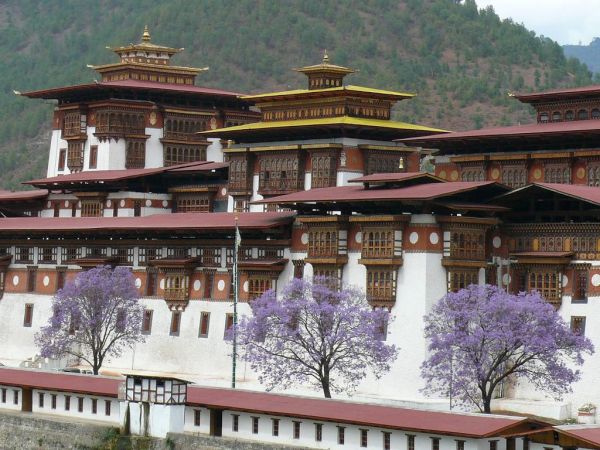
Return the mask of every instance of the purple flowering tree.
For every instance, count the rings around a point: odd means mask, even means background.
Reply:
[[[485,413],[490,413],[490,406],[495,390],[510,377],[514,380],[520,378],[526,379],[536,388],[557,398],[571,390],[570,385],[579,379],[580,373],[575,367],[582,364],[584,354],[592,354],[594,350],[590,340],[571,331],[554,308],[536,292],[512,295],[495,286],[488,285],[482,286],[472,285],[455,293],[449,293],[436,304],[429,315],[425,317],[425,334],[429,342],[430,357],[422,364],[422,374],[427,384],[424,392],[448,396],[459,404],[475,406]]]
[[[119,356],[125,348],[144,340],[141,330],[144,307],[138,302],[139,297],[131,271],[124,267],[117,267],[113,270],[108,266],[101,266],[78,274],[75,279],[66,283],[53,299],[53,315],[46,326],[42,327],[34,338],[42,356],[55,358],[72,355],[90,364],[94,374],[97,374],[103,363],[107,358]]]
[[[332,289],[328,279],[315,279],[313,283],[294,278],[285,288],[279,300],[272,289],[250,303],[253,316],[243,318],[237,328],[238,338],[244,350],[243,357],[259,375],[260,382],[266,384],[268,390],[278,387],[285,388],[295,384],[309,385],[322,390],[325,397],[330,399],[332,392],[353,392],[370,369],[377,378],[388,371],[397,354],[396,348],[384,342],[389,313],[385,310],[371,308],[362,292],[354,288]]]

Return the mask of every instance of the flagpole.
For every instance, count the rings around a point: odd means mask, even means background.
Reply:
[[[238,224],[238,216],[236,212],[235,217],[235,229],[234,248],[233,271],[233,286],[234,292],[233,315],[233,334],[232,338],[233,342],[232,363],[232,376],[231,387],[236,389],[236,376],[237,354],[237,320],[238,288],[238,252],[241,239]]]

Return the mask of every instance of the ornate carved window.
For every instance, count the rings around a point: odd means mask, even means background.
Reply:
[[[325,278],[332,281],[332,288],[337,288],[341,285],[342,277],[342,267],[335,265],[327,265],[313,264],[313,278]]]
[[[572,301],[577,302],[585,302],[587,299],[588,284],[589,284],[588,270],[580,269],[582,270],[574,270],[573,275],[573,288]]]
[[[550,183],[554,183],[571,184],[571,170],[567,163],[563,164],[546,164],[544,167],[544,181]]]
[[[249,202],[248,198],[240,197],[234,197],[234,206],[233,208],[234,212],[248,212],[249,210]]]
[[[252,300],[264,294],[267,290],[272,289],[272,280],[270,276],[252,275],[248,279],[248,296],[250,300]]]
[[[261,260],[265,260],[282,259],[284,255],[284,249],[275,247],[262,247],[257,249],[257,259]]]
[[[585,334],[585,330],[586,318],[585,316],[572,316],[571,318],[570,325],[571,331],[575,334],[582,336],[586,335]]]
[[[459,229],[451,231],[450,240],[450,259],[481,260],[485,259],[485,231],[477,229]]]
[[[394,303],[396,298],[396,274],[397,272],[395,268],[367,267],[367,284],[366,288],[367,298],[371,304],[385,304]]]
[[[474,284],[478,284],[479,280],[479,269],[463,269],[453,268],[448,270],[448,292],[456,292],[470,285]]]
[[[92,145],[91,147],[90,145],[89,164],[89,168],[91,169],[95,169],[97,168],[98,150],[98,146],[94,145]]]
[[[194,141],[205,140],[201,137],[197,133],[208,129],[207,118],[190,117],[182,116],[167,116],[164,123],[164,127],[163,131],[164,135],[164,139],[183,141]]]
[[[206,147],[197,145],[176,145],[170,144],[164,146],[164,165],[169,166],[189,162],[206,161]]]
[[[311,188],[331,187],[336,185],[337,169],[337,154],[312,153],[312,165]]]
[[[577,114],[577,119],[580,120],[586,120],[589,118],[588,113],[589,112],[585,109],[580,109]]]
[[[126,157],[126,162],[125,166],[127,169],[140,168],[145,168],[145,162],[146,144],[145,140],[127,140]]]
[[[142,112],[128,112],[113,108],[101,109],[96,111],[96,127],[95,134],[101,138],[116,138],[123,137],[127,135],[141,135],[145,134],[145,114]]]
[[[58,162],[57,170],[60,171],[64,171],[66,163],[67,149],[63,148],[62,147],[59,151]]]
[[[61,248],[61,263],[65,263],[73,261],[82,257],[82,247],[66,246]]]
[[[24,264],[32,264],[34,257],[34,249],[31,247],[21,246],[16,248],[15,263]]]
[[[589,162],[587,170],[588,172],[588,186],[600,186],[600,161]]]
[[[38,247],[38,264],[57,264],[57,247]]]
[[[64,117],[63,130],[63,138],[70,137],[79,136],[86,132],[86,116],[77,111],[78,112],[72,112],[66,113]]]
[[[241,157],[230,157],[229,162],[229,192],[247,192],[251,190],[251,185],[252,177],[248,170],[248,161],[246,156]]]
[[[68,144],[68,148],[67,163],[69,170],[74,171],[81,171],[83,167],[84,151],[84,141],[69,141]]]
[[[192,193],[190,194],[177,194],[175,206],[176,206],[176,212],[210,212],[211,208],[211,199],[209,193]]]
[[[522,165],[508,165],[502,166],[502,183],[512,188],[516,188],[524,186],[527,184],[527,171],[526,167],[523,163]]]
[[[461,168],[461,180],[464,181],[472,182],[485,181],[486,178],[484,166],[466,166]]]
[[[568,121],[572,121],[575,119],[575,115],[573,111],[571,110],[567,110],[565,114],[565,120]]]
[[[365,175],[377,173],[405,172],[405,160],[404,156],[395,153],[372,151],[371,149],[367,154],[367,159],[365,171],[366,171]]]
[[[363,230],[362,243],[362,258],[390,258],[394,257],[396,244],[395,235],[395,231],[390,229],[369,229],[371,228]]]
[[[259,191],[266,193],[277,193],[302,190],[304,187],[304,174],[301,169],[298,155],[278,155],[276,156],[261,156],[259,164],[260,169],[259,182]]]
[[[334,257],[338,255],[338,232],[337,228],[317,228],[309,231],[308,256],[311,257]]]
[[[205,247],[201,249],[202,255],[202,266],[216,266],[221,267],[221,248],[212,247]]]
[[[529,271],[528,276],[528,291],[534,290],[537,291],[550,303],[558,306],[561,302],[561,289],[559,277],[559,273],[553,270],[541,268],[541,269],[534,268]]]
[[[167,301],[187,301],[189,298],[189,274],[182,271],[166,271],[164,285],[164,299]]]
[[[95,199],[82,199],[81,202],[81,217],[101,217],[103,210],[103,202],[99,200]]]
[[[117,264],[121,265],[125,265],[132,266],[134,258],[134,249],[130,247],[129,248],[125,247],[118,247],[112,249],[112,256],[116,258]]]
[[[190,248],[188,247],[171,247],[167,248],[167,258],[184,258],[182,259],[190,258]]]

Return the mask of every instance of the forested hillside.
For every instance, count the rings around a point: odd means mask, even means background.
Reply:
[[[589,69],[596,73],[600,73],[600,38],[596,36],[589,45],[567,45],[563,46],[564,51],[567,56],[576,58],[587,65]]]
[[[0,159],[1,186],[17,187],[19,181],[41,175],[46,163],[51,104],[12,95],[13,89],[22,91],[89,81],[96,75],[85,65],[114,62],[117,57],[104,48],[138,41],[145,24],[149,26],[154,42],[187,49],[174,60],[181,65],[210,66],[210,71],[199,76],[198,84],[247,92],[256,92],[305,86],[303,76],[292,72],[291,68],[319,62],[324,48],[328,49],[332,62],[361,70],[347,79],[349,83],[417,92],[418,98],[398,104],[397,119],[415,121],[451,129],[462,129],[531,120],[529,112],[507,96],[507,92],[586,84],[592,82],[587,68],[576,60],[567,60],[559,45],[509,21],[501,21],[491,9],[478,11],[473,0],[319,0],[272,1],[266,0],[5,0],[0,3]]]

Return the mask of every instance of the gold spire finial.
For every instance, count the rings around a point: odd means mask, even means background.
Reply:
[[[151,38],[148,28],[147,24],[144,29],[144,30],[142,38],[143,43],[144,42],[150,42]]]
[[[323,64],[329,64],[329,57],[326,49],[324,50],[323,59]]]

